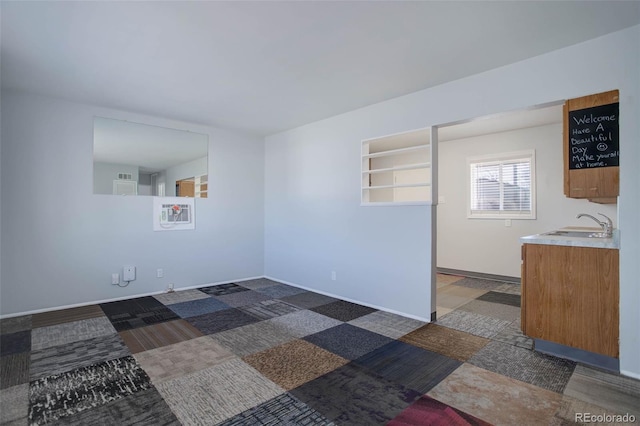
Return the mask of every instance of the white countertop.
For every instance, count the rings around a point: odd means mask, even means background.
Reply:
[[[619,229],[613,229],[613,238],[579,237],[548,235],[545,233],[521,237],[520,242],[524,244],[532,244],[555,245],[582,247],[616,249],[620,249],[619,238]],[[601,232],[601,228],[566,227],[555,231],[570,231],[585,232],[587,235],[591,232]]]

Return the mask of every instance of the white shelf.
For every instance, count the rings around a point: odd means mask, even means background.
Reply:
[[[425,144],[423,145],[418,145],[409,147],[377,152],[363,155],[362,158],[373,158],[380,157],[389,156],[416,151],[427,149],[430,147],[430,144]]]
[[[382,185],[376,186],[362,187],[363,190],[387,189],[390,188],[399,188],[420,187],[429,187],[432,185],[429,183],[417,183],[413,184],[409,184],[387,185]]]
[[[372,174],[404,170],[410,170],[417,169],[430,168],[431,164],[429,161],[424,163],[419,163],[411,164],[400,166],[392,167],[388,168],[374,169],[362,171],[363,174]]]

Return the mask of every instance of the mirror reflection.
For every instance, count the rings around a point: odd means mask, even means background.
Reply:
[[[93,175],[94,194],[176,196],[207,198],[208,188],[208,136],[191,132],[99,117],[94,117]]]

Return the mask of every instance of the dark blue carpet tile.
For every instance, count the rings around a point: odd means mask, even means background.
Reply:
[[[384,425],[421,396],[418,392],[393,383],[354,364],[348,364],[307,383],[289,391],[292,395],[329,419],[340,425]]]
[[[56,423],[57,425],[96,426],[131,425],[144,426],[177,426],[181,424],[156,389],[152,388],[86,411],[60,419]]]
[[[178,303],[166,306],[182,318],[186,318],[211,313],[230,308],[230,306],[223,302],[212,297],[207,297],[207,298]]]
[[[81,368],[57,375],[48,376],[38,380],[30,382],[29,395],[29,423],[34,424],[48,423],[60,418],[82,412],[148,389],[152,388],[149,377],[132,356],[111,360]]]
[[[197,289],[209,295],[214,296],[226,295],[244,291],[248,291],[248,288],[243,287],[233,283],[229,283],[227,284],[223,284],[201,288]]]
[[[28,383],[29,381],[30,359],[30,352],[24,352],[16,354],[8,355],[0,357],[0,389],[4,389],[21,384]]]
[[[0,356],[10,355],[31,351],[31,330],[26,330],[13,333],[0,335]]]
[[[512,306],[519,307],[521,306],[521,295],[503,293],[501,292],[490,291],[480,296],[476,299],[478,300],[495,303],[499,303]]]
[[[272,298],[280,298],[308,292],[306,290],[295,287],[282,284],[278,284],[267,287],[259,288],[255,289],[255,291]]]
[[[233,308],[207,314],[184,319],[205,335],[209,335],[250,324],[259,321],[258,319],[247,314],[237,309]]]
[[[250,409],[218,425],[219,426],[247,426],[266,425],[275,426],[279,425],[322,426],[328,426],[334,424],[319,413],[300,401],[290,395],[285,393],[270,400],[260,405]]]
[[[335,319],[340,321],[347,322],[376,311],[376,309],[371,308],[345,301],[338,301],[332,303],[326,304],[312,308],[310,310]]]
[[[351,360],[355,359],[361,356],[393,341],[392,339],[349,324],[341,324],[341,325],[304,337],[305,340],[342,357]]]
[[[147,296],[128,300],[112,302],[100,304],[101,308],[112,324],[117,331],[122,331],[154,324],[176,319],[180,319],[177,315],[163,304],[153,297]]]
[[[354,363],[364,367],[387,379],[424,394],[434,387],[462,364],[460,361],[398,341],[394,341],[355,360]]]

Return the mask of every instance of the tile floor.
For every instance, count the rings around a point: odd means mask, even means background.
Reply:
[[[438,275],[437,322],[429,324],[262,279],[0,320],[0,425],[54,424],[81,425],[359,425],[563,425],[574,424],[576,412],[609,415],[630,413],[640,420],[640,382],[532,351],[532,341],[519,332],[519,285],[445,275]]]

